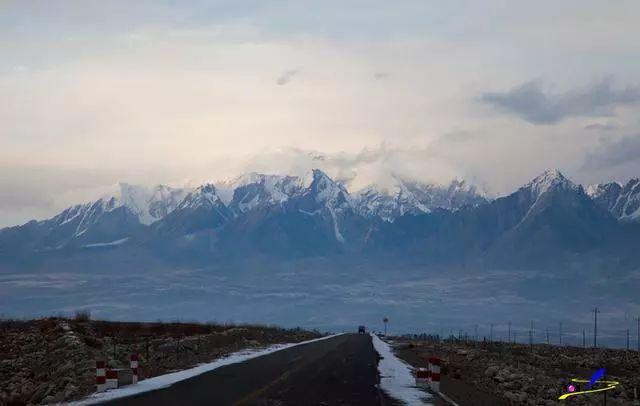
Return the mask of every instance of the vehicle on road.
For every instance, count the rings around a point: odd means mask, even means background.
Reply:
[[[364,325],[360,325],[358,328],[358,333],[361,334],[365,334],[366,332],[366,327]]]

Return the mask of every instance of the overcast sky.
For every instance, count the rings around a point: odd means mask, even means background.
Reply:
[[[455,177],[469,179],[497,196],[506,193],[548,168],[558,168],[579,183],[591,183],[640,177],[640,2],[634,0],[516,1],[512,0],[294,1],[0,1],[0,226],[50,216],[69,204],[94,198],[116,182],[190,184],[227,178],[248,170],[297,173],[319,165],[338,177],[357,170],[362,185],[388,171],[421,180],[445,182]]]

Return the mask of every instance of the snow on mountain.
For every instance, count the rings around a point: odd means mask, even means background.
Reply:
[[[190,189],[180,188],[174,188],[163,185],[156,185],[151,191],[151,195],[148,201],[148,213],[153,220],[151,222],[158,220],[163,218],[177,208],[188,193]]]
[[[411,214],[415,215],[429,212],[437,208],[453,211],[467,205],[474,206],[486,202],[486,198],[480,194],[474,186],[462,181],[454,180],[447,186],[431,184],[425,184],[394,178],[395,182],[392,187],[383,188],[376,185],[370,185],[357,192],[356,203],[358,212],[365,217],[372,217],[377,216],[390,223],[404,214]]]
[[[336,240],[340,242],[345,242],[344,234],[341,230],[341,218],[355,211],[355,205],[354,201],[345,187],[341,184],[333,180],[326,174],[320,170],[314,169],[311,174],[311,182],[309,186],[298,193],[294,197],[296,205],[299,211],[308,215],[321,215],[326,212],[330,216]]]
[[[118,183],[113,192],[92,202],[76,205],[66,209],[51,219],[42,221],[49,233],[54,233],[61,242],[79,238],[86,234],[90,229],[104,221],[105,217],[121,208],[128,211],[129,221],[137,222],[141,224],[148,225],[164,217],[176,208],[186,194],[186,190],[160,185],[151,188],[123,183]]]
[[[331,210],[340,211],[354,208],[354,202],[346,188],[341,184],[333,180],[326,174],[320,170],[315,169],[312,173],[312,181],[309,187],[302,194],[308,198],[313,198],[318,205],[325,206]]]
[[[206,206],[211,207],[220,204],[221,200],[217,193],[215,186],[212,184],[205,184],[200,186],[193,191],[188,193],[186,197],[182,200],[176,209],[181,210],[192,208],[197,208],[201,206]]]
[[[529,200],[529,212],[535,210],[536,206],[543,196],[550,192],[566,190],[578,192],[583,188],[566,178],[558,169],[548,169],[536,177],[530,182],[520,188],[516,193],[527,196]],[[528,215],[528,214],[521,220],[524,221]]]
[[[154,223],[152,227],[155,230],[162,233],[173,233],[177,235],[191,234],[197,231],[209,229],[216,229],[228,223],[234,218],[234,214],[220,198],[217,192],[216,187],[212,184],[204,184],[187,194],[178,207],[162,219]]]
[[[185,196],[187,192],[185,189],[172,188],[164,185],[158,185],[152,188],[148,188],[144,186],[131,185],[126,183],[119,183],[119,192],[113,196],[116,199],[114,203],[115,207],[125,206],[137,217],[142,224],[148,225],[162,218],[175,209]]]
[[[105,197],[93,202],[72,206],[51,219],[42,221],[50,223],[49,228],[52,229],[66,226],[65,228],[72,226],[71,237],[78,237],[85,233],[91,226],[97,223],[104,214],[112,211],[117,208],[122,206],[116,197]]]
[[[590,185],[587,189],[587,194],[601,207],[609,211],[616,218],[622,221],[636,221],[640,220],[640,179],[632,179],[623,186],[616,182],[602,184]]]
[[[296,194],[301,192],[303,185],[303,180],[298,177],[292,176],[266,175],[253,172],[239,177],[230,182],[220,182],[217,187],[219,195],[223,202],[229,206],[235,213],[244,213],[253,209],[266,207],[283,204]]]
[[[356,200],[357,210],[363,217],[373,217],[377,216],[386,221],[391,222],[401,215],[408,214],[418,214],[427,213],[431,211],[428,207],[418,200],[415,195],[411,192],[403,182],[399,181],[393,190],[381,189],[375,185],[371,185],[359,191]]]
[[[552,190],[567,189],[578,191],[582,186],[577,185],[567,178],[557,169],[549,169],[544,172],[535,178],[530,182],[519,189],[521,190],[529,190],[531,193],[533,198],[537,199],[545,193]]]
[[[545,204],[538,204],[547,193],[559,191],[569,191],[580,192],[583,188],[579,185],[577,185],[567,178],[557,169],[549,169],[544,172],[525,185],[518,189],[514,194],[527,197],[521,200],[528,206],[527,212],[521,220],[521,224],[525,222],[531,213],[539,210],[539,206],[543,207]]]

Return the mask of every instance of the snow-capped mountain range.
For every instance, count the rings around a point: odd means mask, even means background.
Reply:
[[[160,185],[151,188],[119,182],[117,192],[92,202],[71,207],[60,214],[66,221],[75,216],[83,217],[78,232],[82,231],[85,223],[102,214],[124,206],[136,217],[141,224],[148,225],[162,219],[176,209],[182,210],[204,205],[223,204],[236,215],[259,209],[280,206],[298,196],[311,196],[321,206],[336,211],[352,209],[367,218],[378,217],[390,223],[402,215],[428,213],[434,209],[456,210],[466,205],[479,205],[488,199],[473,186],[463,181],[454,180],[449,185],[425,184],[394,178],[396,182],[391,189],[373,184],[354,192],[349,192],[345,185],[335,181],[320,170],[315,170],[306,177],[272,175],[249,173],[230,181],[223,181],[203,185],[197,188],[176,188]]]
[[[461,257],[476,255],[505,257],[516,254],[534,261],[556,251],[558,256],[588,250],[618,241],[615,250],[623,249],[632,240],[639,218],[640,187],[637,179],[623,186],[616,183],[583,187],[574,183],[557,170],[546,171],[511,194],[494,200],[487,198],[468,182],[456,180],[447,185],[424,184],[395,177],[384,188],[373,184],[353,192],[320,170],[314,170],[305,177],[271,175],[250,173],[229,181],[204,184],[196,188],[173,188],[161,185],[150,188],[121,184],[116,192],[92,202],[71,207],[50,219],[0,230],[0,256],[93,249],[100,247],[151,247],[165,254],[185,250],[193,255],[244,256],[248,253],[283,258],[305,256],[324,256],[336,253],[401,253],[405,257],[413,255],[429,255],[440,260],[448,256]],[[637,224],[631,231],[621,225],[631,223]]]

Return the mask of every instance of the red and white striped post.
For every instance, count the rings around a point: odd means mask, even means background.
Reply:
[[[430,384],[431,390],[437,393],[439,392],[440,382],[440,372],[441,360],[436,357],[432,357],[429,359],[430,379]]]
[[[417,387],[426,388],[429,386],[429,380],[430,372],[428,368],[418,368],[416,371],[416,375],[415,379],[416,385]]]
[[[139,361],[138,354],[131,354],[130,357],[130,367],[132,371],[132,384],[136,384],[138,381],[138,373]]]
[[[106,390],[106,377],[105,373],[106,363],[105,361],[96,361],[96,391],[98,392],[102,392]]]
[[[117,370],[108,369],[106,372],[106,389],[117,389],[118,387],[118,375]]]

